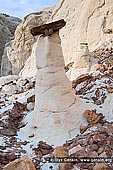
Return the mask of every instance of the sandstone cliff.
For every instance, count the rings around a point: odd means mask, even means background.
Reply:
[[[20,70],[24,67],[26,61],[30,56],[32,52],[32,49],[33,45],[36,41],[38,37],[33,37],[30,32],[30,29],[36,26],[41,25],[47,21],[51,14],[54,8],[55,7],[49,7],[51,8],[47,8],[41,11],[32,13],[26,16],[25,16],[23,21],[17,28],[15,32],[15,36],[13,40],[8,43],[10,44],[7,44],[5,49],[4,54],[2,58],[2,66],[1,70],[3,77],[4,75],[13,74],[19,74]],[[6,66],[6,62],[8,63],[7,68]],[[26,66],[25,67],[26,69]]]
[[[112,11],[113,1],[111,0],[105,0],[95,1],[90,0],[86,1],[78,0],[60,0],[59,4],[56,7],[51,17],[51,19],[55,20],[57,19],[64,18],[66,22],[66,26],[60,31],[60,35],[61,39],[63,52],[66,65],[70,63],[70,62],[74,62],[73,66],[72,67],[67,74],[71,80],[75,79],[78,75],[91,71],[90,63],[91,57],[82,57],[82,55],[87,55],[89,51],[87,50],[92,51],[96,49],[99,42],[111,38],[113,38],[113,15]],[[88,44],[88,50],[85,44],[87,43]]]
[[[4,50],[5,44],[13,38],[16,27],[21,23],[21,20],[18,18],[14,17],[4,14],[0,14],[0,38],[1,36],[0,41],[0,66],[1,68],[1,63],[2,57]]]

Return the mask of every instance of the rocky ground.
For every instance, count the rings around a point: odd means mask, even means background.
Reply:
[[[22,127],[26,126],[27,122],[25,122],[25,116],[31,112],[34,108],[34,100],[35,102],[34,96],[35,78],[31,77],[32,78],[22,78],[18,76],[8,76],[6,77],[1,77],[0,80],[0,90],[1,94],[0,99],[0,163],[5,164],[6,164],[12,160],[13,160],[21,155],[24,155],[26,152],[24,148],[29,142],[24,140],[22,142],[18,137],[18,132]]]
[[[112,160],[107,162],[104,161],[101,163],[94,162],[86,163],[81,162],[77,163],[72,162],[67,164],[65,168],[62,163],[48,163],[48,157],[55,157],[53,156],[63,157],[67,156],[71,158],[76,157],[88,157],[92,158],[99,157],[112,157],[113,151],[113,122],[110,121],[109,117],[104,117],[105,114],[96,110],[96,106],[99,106],[101,109],[106,101],[110,99],[110,95],[112,95],[113,91],[113,80],[112,57],[112,51],[110,51],[106,54],[96,55],[95,51],[92,55],[98,58],[98,62],[94,73],[82,75],[72,82],[72,85],[75,90],[76,95],[81,98],[87,102],[91,102],[95,105],[95,109],[86,110],[82,113],[84,118],[87,120],[87,124],[80,126],[80,133],[72,139],[67,141],[61,146],[60,151],[56,151],[55,146],[52,146],[43,141],[34,144],[33,140],[34,134],[27,134],[28,138],[21,136],[21,129],[27,126],[28,120],[28,115],[32,114],[34,109],[35,97],[34,98],[35,92],[35,77],[30,77],[24,78],[20,76],[9,76],[0,78],[0,88],[1,92],[0,105],[0,161],[1,170],[3,166],[16,159],[23,156],[28,155],[30,156],[35,165],[36,170],[40,169],[47,170],[45,169],[58,170],[60,166],[61,170],[68,168],[75,170],[81,170],[79,169],[88,170],[112,170],[113,168]],[[105,60],[109,58],[109,64],[107,64]],[[65,149],[66,151],[67,154],[65,154]]]

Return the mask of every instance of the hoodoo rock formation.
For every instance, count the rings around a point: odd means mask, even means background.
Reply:
[[[64,71],[64,62],[60,39],[59,35],[59,31],[56,32],[49,36],[40,36],[39,41],[38,39],[36,51],[37,51],[37,56],[36,60],[38,72],[37,71],[36,94],[36,103],[35,107],[34,116],[35,123],[37,126],[37,131],[35,135],[36,135],[38,140],[45,139],[45,141],[48,141],[52,143],[56,144],[60,141],[60,142],[70,138],[70,133],[76,126],[76,125],[80,123],[80,117],[76,112],[76,103],[75,105],[76,100],[73,89],[72,90],[71,84],[66,75]],[[54,137],[55,134],[55,139]]]
[[[38,128],[37,134],[42,138],[41,136],[45,133],[45,137],[50,138],[55,134],[56,136],[55,140],[58,140],[59,137],[63,136],[64,139],[68,138],[68,130],[73,127],[66,126],[69,125],[73,126],[73,121],[68,119],[68,117],[72,116],[70,112],[70,108],[75,102],[75,98],[74,93],[71,87],[71,84],[67,78],[64,72],[64,62],[60,41],[59,33],[57,32],[49,36],[45,37],[41,36],[37,44],[37,65],[38,71],[37,75],[36,92],[36,105],[34,117],[37,117],[37,120],[36,120]],[[50,133],[48,137],[48,132]],[[48,120],[47,122],[47,118],[48,116]]]

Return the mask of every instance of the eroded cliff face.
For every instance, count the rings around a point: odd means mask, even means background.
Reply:
[[[0,66],[1,68],[1,63],[2,57],[4,50],[5,45],[8,41],[12,40],[11,39],[14,35],[15,30],[17,26],[21,23],[21,19],[7,15],[8,14],[0,14],[0,38],[1,36],[0,41]],[[1,70],[0,73],[1,75]]]
[[[51,8],[47,8],[41,11],[32,13],[26,16],[25,16],[23,21],[17,28],[15,32],[15,36],[13,40],[9,42],[6,46],[3,57],[2,58],[2,66],[1,70],[3,76],[6,75],[8,75],[8,73],[13,74],[19,74],[19,73],[24,66],[26,61],[30,56],[32,52],[32,49],[33,45],[36,41],[38,37],[33,37],[31,33],[30,34],[30,29],[36,26],[44,24],[47,21],[51,14],[54,8],[55,7],[49,7]],[[6,65],[5,67],[6,60],[8,64],[9,63],[9,62],[12,64],[9,64],[8,65],[6,69]]]
[[[84,42],[88,44],[88,49],[90,52],[97,48],[98,43],[104,39],[104,41],[108,38],[113,38],[113,15],[112,11],[113,1],[111,0],[105,0],[95,1],[90,0],[86,1],[78,0],[71,0],[73,1],[67,0],[61,0],[57,6],[56,7],[51,17],[51,19],[55,20],[57,19],[64,18],[66,22],[66,26],[60,31],[60,34],[63,52],[64,57],[66,66],[68,63],[73,62],[75,63],[67,74],[70,79],[72,80],[76,78],[79,74],[86,73],[91,71],[91,68],[89,68],[91,56],[90,58],[86,57],[80,57],[83,55],[87,53],[88,54],[88,51],[86,50],[86,46],[84,46]]]

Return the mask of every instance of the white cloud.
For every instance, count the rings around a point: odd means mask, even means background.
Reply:
[[[35,11],[39,10],[48,6],[51,6],[58,3],[59,0],[0,0],[0,13],[5,13],[10,15],[17,16],[21,18],[22,18],[29,13]]]

